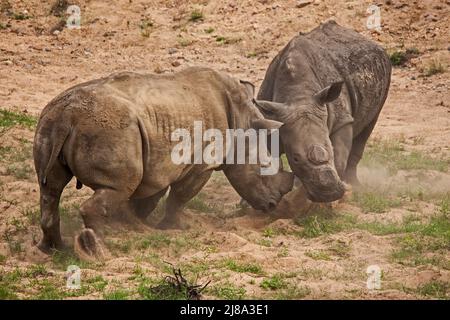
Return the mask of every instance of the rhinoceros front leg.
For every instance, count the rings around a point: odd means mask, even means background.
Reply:
[[[156,227],[160,229],[184,229],[186,228],[179,219],[178,214],[185,204],[195,196],[203,187],[207,183],[212,173],[212,169],[199,174],[197,172],[187,176],[180,181],[171,185],[169,195],[166,202],[166,206],[165,215],[161,222]]]
[[[357,166],[362,157],[366,144],[374,128],[378,118],[378,114],[361,132],[360,134],[353,139],[353,143],[351,151],[349,157],[344,179],[349,183],[356,186],[361,185],[357,177]]]
[[[347,124],[331,135],[330,138],[333,148],[335,168],[340,178],[343,179],[346,168],[349,155],[352,148],[353,133],[353,129],[351,124]]]
[[[168,189],[167,187],[156,194],[146,198],[138,199],[133,199],[131,200],[131,204],[134,210],[135,215],[140,219],[145,221],[147,218],[156,207],[157,206],[159,201],[166,193]]]
[[[84,202],[80,208],[80,213],[83,219],[85,228],[75,238],[75,251],[81,259],[88,260],[103,260],[109,255],[107,250],[103,243],[103,236],[104,226],[121,216],[125,217],[130,210],[126,192],[109,189],[98,189],[88,200]]]

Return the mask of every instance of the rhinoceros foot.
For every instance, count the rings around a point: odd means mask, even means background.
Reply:
[[[75,239],[74,248],[75,252],[79,257],[81,259],[87,261],[105,260],[108,256],[108,252],[106,248],[100,239],[95,233],[92,229],[86,228],[85,227]]]
[[[58,240],[60,241],[56,241],[51,243],[47,240],[44,238],[40,240],[40,241],[36,246],[39,250],[43,252],[43,253],[50,254],[55,250],[62,251],[66,249],[66,247],[61,239]]]
[[[177,217],[178,218],[170,219],[164,218],[163,220],[159,222],[156,226],[157,229],[166,230],[185,230],[189,229],[189,225],[185,224],[187,223],[182,223],[180,219]]]

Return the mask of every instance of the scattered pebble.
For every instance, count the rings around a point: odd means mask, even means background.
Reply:
[[[301,0],[296,4],[297,9],[298,8],[302,8],[307,6],[313,3],[315,1]]]

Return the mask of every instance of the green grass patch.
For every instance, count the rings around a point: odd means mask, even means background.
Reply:
[[[218,205],[210,204],[205,201],[202,198],[200,194],[189,201],[186,205],[186,207],[192,210],[194,210],[206,213],[217,213],[223,211]]]
[[[47,280],[45,280],[41,282],[40,286],[39,291],[33,298],[33,299],[40,300],[60,300],[65,298],[66,296],[65,292],[61,291],[56,285]]]
[[[381,166],[388,169],[391,174],[395,174],[399,170],[435,170],[443,172],[447,172],[450,161],[449,159],[439,158],[433,158],[423,153],[417,151],[407,152],[399,141],[391,140],[371,140],[365,150],[361,163],[365,166],[370,167],[379,167]]]
[[[397,207],[401,205],[401,201],[398,199],[394,199],[386,193],[382,193],[366,191],[361,192],[354,192],[352,195],[352,201],[354,202],[366,213],[370,212],[379,213],[387,212],[390,208]]]
[[[418,56],[420,52],[417,48],[408,48],[405,50],[398,50],[393,52],[389,54],[389,58],[393,66],[404,66],[410,59]]]
[[[129,291],[124,289],[117,289],[105,293],[103,294],[103,298],[106,300],[128,300],[129,298]]]
[[[83,281],[84,282],[89,286],[91,287],[96,291],[103,292],[103,291],[106,287],[108,285],[108,281],[106,280],[101,276],[94,276],[96,277],[89,278]]]
[[[136,246],[137,249],[147,249],[149,248],[156,249],[169,246],[171,244],[171,240],[169,236],[165,234],[161,233],[155,233],[147,236],[137,241]]]
[[[8,128],[13,126],[18,125],[24,126],[29,128],[33,128],[36,126],[37,122],[37,118],[36,118],[25,113],[11,111],[0,109],[0,128]]]
[[[287,289],[282,290],[276,297],[277,299],[282,300],[296,300],[303,299],[307,296],[311,294],[311,289],[307,286],[303,286],[289,285]]]
[[[421,295],[434,298],[441,299],[450,299],[450,283],[441,281],[432,281],[420,286],[417,288],[417,292]]]
[[[280,289],[287,288],[288,283],[287,282],[280,274],[276,274],[269,278],[265,278],[260,284],[260,287],[267,290],[276,290]]]
[[[450,216],[445,214],[446,210],[447,202],[445,200],[435,215],[427,223],[417,224],[406,227],[403,231],[411,233],[401,236],[397,240],[398,247],[392,252],[391,257],[395,262],[406,265],[415,266],[427,264],[431,264],[445,269],[450,270],[450,262],[446,255],[450,249]]]
[[[216,285],[207,291],[209,292],[209,293],[219,298],[227,300],[241,300],[245,298],[246,292],[245,288],[235,286],[234,284],[230,283],[225,283],[220,285]]]
[[[223,263],[224,266],[228,269],[235,272],[244,273],[249,273],[259,275],[264,274],[264,272],[261,266],[257,264],[253,263],[240,263],[234,260],[230,259],[226,259]]]
[[[73,250],[66,249],[68,250],[60,251],[55,251],[52,255],[52,262],[55,268],[59,269],[60,270],[67,270],[67,267],[71,265],[75,265],[80,267],[81,268],[92,268],[94,264],[87,262],[83,261],[79,259]]]
[[[0,300],[14,300],[18,299],[18,297],[10,287],[4,286],[0,281]]]
[[[305,255],[315,260],[323,260],[328,261],[332,260],[329,254],[324,250],[309,250],[305,252]]]
[[[203,12],[197,9],[196,9],[191,12],[189,20],[193,22],[202,21],[204,20],[204,17]]]
[[[304,228],[296,234],[303,238],[313,238],[318,237],[323,235],[337,233],[346,230],[352,227],[356,224],[356,217],[346,214],[329,214],[325,215],[313,215],[305,217],[296,218],[295,223]]]
[[[31,18],[32,17],[27,14],[23,13],[22,12],[18,13],[13,12],[12,14],[12,18],[16,20],[26,20]]]

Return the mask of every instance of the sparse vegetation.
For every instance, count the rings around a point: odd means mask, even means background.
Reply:
[[[400,50],[392,52],[389,56],[391,62],[393,66],[402,66],[406,64],[411,58],[417,57],[420,53],[418,49],[413,47],[414,48],[408,48],[404,51]]]
[[[218,205],[214,204],[210,204],[203,200],[200,193],[200,195],[198,195],[192,199],[186,204],[186,208],[207,213],[214,213],[222,211],[220,207]]]
[[[104,293],[103,298],[106,300],[128,300],[129,298],[129,294],[128,290],[122,289],[117,289],[112,291]]]
[[[307,286],[299,286],[289,285],[287,289],[283,290],[278,294],[276,298],[282,300],[296,300],[303,299],[307,296],[311,294],[311,289]]]
[[[198,9],[196,9],[191,12],[191,14],[189,20],[193,22],[202,21],[203,21],[204,17],[203,12]]]
[[[356,221],[355,217],[345,214],[334,214],[329,216],[317,215],[313,215],[297,219],[294,221],[304,229],[298,232],[298,236],[305,238],[313,238],[318,237],[322,235],[328,234],[335,233],[345,230],[355,225]]]
[[[438,60],[437,59],[433,59],[425,68],[423,71],[424,75],[427,77],[429,77],[438,74],[443,73],[446,71],[446,67]]]
[[[422,295],[424,296],[441,299],[450,299],[450,283],[441,281],[432,281],[418,287],[417,292]]]
[[[237,38],[229,38],[222,36],[217,36],[216,38],[216,42],[218,42],[220,44],[226,44],[226,45],[230,44],[234,44],[239,42],[243,39]]]
[[[223,283],[225,284],[216,285],[211,288],[212,289],[207,292],[209,292],[216,297],[228,300],[241,300],[245,297],[246,293],[245,289],[241,287],[237,287],[234,285],[230,283]]]
[[[141,33],[142,36],[147,38],[150,36],[151,30],[154,24],[152,20],[148,19],[144,19],[140,22],[139,26]]]
[[[178,39],[178,42],[181,47],[185,47],[190,46],[194,42],[193,40],[184,38],[180,36]]]
[[[315,260],[327,260],[325,261],[331,260],[331,258],[329,254],[326,251],[322,250],[309,250],[305,252],[305,255]]]
[[[280,289],[285,288],[287,287],[287,283],[286,281],[281,275],[277,274],[269,278],[266,278],[261,282],[260,287],[267,290],[276,290]]]
[[[366,148],[361,164],[370,168],[374,168],[381,166],[387,168],[391,174],[395,173],[399,170],[425,170],[429,169],[443,172],[447,172],[450,161],[447,159],[434,158],[417,151],[407,152],[399,141],[391,140],[371,140]]]
[[[18,20],[26,20],[31,18],[32,17],[27,14],[28,13],[22,12],[18,12],[20,13],[13,12],[12,15],[13,19]]]
[[[37,119],[36,118],[25,113],[17,112],[1,109],[0,110],[0,128],[8,128],[17,125],[23,126],[31,129],[35,127],[37,123]]]
[[[170,238],[166,235],[162,233],[155,233],[144,237],[141,239],[137,241],[136,246],[137,249],[146,249],[150,248],[154,249],[163,247],[164,246],[169,246],[171,242]]]
[[[426,264],[431,264],[445,269],[450,270],[450,261],[445,257],[450,247],[450,218],[446,210],[448,203],[448,199],[445,199],[434,217],[431,218],[429,222],[413,225],[409,224],[409,228],[404,229],[410,232],[398,238],[398,243],[399,247],[394,250],[391,256],[393,260],[399,263],[414,266]]]
[[[257,264],[253,263],[241,263],[237,262],[234,260],[230,259],[226,259],[223,263],[224,266],[230,270],[235,272],[244,273],[250,273],[254,274],[259,275],[263,274],[264,272],[261,266]]]
[[[360,191],[353,193],[353,201],[366,213],[370,212],[379,213],[385,212],[389,209],[393,207],[397,207],[401,205],[401,202],[397,199],[393,199],[387,194],[383,192],[379,193],[371,191]]]

